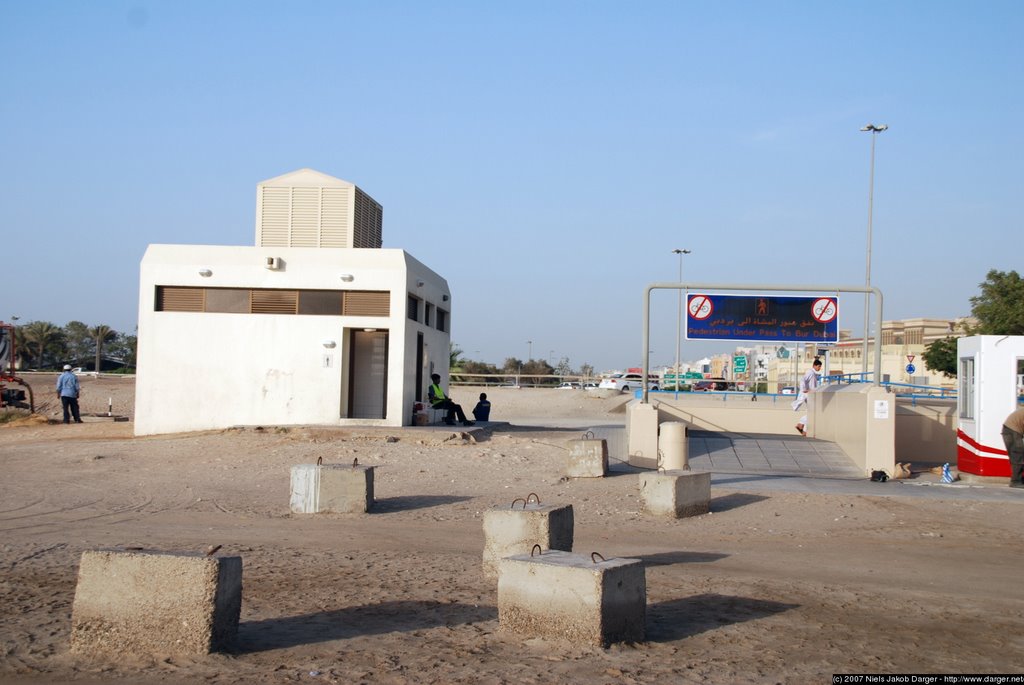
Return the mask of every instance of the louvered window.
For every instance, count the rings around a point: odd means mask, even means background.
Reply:
[[[436,329],[443,332],[448,330],[448,312],[442,309],[438,308],[436,314]]]
[[[204,288],[157,286],[156,311],[202,312],[204,309]]]
[[[386,317],[390,315],[390,293],[386,291],[345,291],[344,295],[343,314],[349,316],[373,316]]]
[[[260,290],[252,290],[252,299],[251,312],[267,314],[297,314],[298,291],[292,290]]]
[[[332,316],[363,316],[390,317],[390,291],[294,290],[272,289],[224,288],[202,288],[167,286],[156,286],[156,311],[227,313],[325,315]]]

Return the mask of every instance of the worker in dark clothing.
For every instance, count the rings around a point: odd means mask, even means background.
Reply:
[[[432,408],[447,410],[447,414],[444,422],[449,425],[456,425],[455,417],[466,426],[470,426],[475,425],[473,421],[468,420],[461,406],[455,403],[449,398],[445,394],[440,385],[441,378],[439,374],[431,374],[432,383],[428,390],[428,397]]]
[[[1013,488],[1024,488],[1024,408],[1019,408],[1008,416],[1004,422],[1001,433],[1008,453],[1010,465],[1010,481],[1009,486]]]
[[[484,422],[489,421],[489,415],[491,407],[491,403],[487,398],[486,392],[479,395],[479,400],[473,411],[474,418],[478,421]]]

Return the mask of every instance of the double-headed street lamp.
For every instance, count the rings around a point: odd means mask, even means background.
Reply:
[[[876,135],[888,129],[887,125],[875,125],[870,123],[859,129],[863,132],[871,132],[871,152],[869,198],[869,212],[867,228],[866,269],[865,287],[870,288],[871,284],[872,225],[873,217],[873,199],[875,152],[875,141]],[[862,374],[866,374],[868,369],[868,334],[870,322],[870,294],[865,292],[864,317],[864,327],[862,351]],[[880,344],[880,340],[876,340],[875,345]],[[879,328],[882,322],[878,322]]]
[[[677,334],[675,356],[675,386],[677,393],[679,386],[680,349],[681,333],[682,294],[682,287],[678,291],[677,314]],[[679,271],[679,283],[682,284],[682,259],[683,255],[692,253],[692,250],[676,248],[671,252],[678,255]]]

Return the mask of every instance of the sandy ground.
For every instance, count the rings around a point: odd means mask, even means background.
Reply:
[[[618,463],[606,479],[565,480],[566,442],[580,432],[506,425],[466,435],[442,429],[253,429],[133,439],[130,424],[95,418],[80,426],[28,421],[1,426],[0,549],[0,681],[7,683],[591,683],[826,683],[834,673],[1024,673],[1024,596],[1019,577],[1024,498],[1018,503],[907,497],[743,492],[741,483],[712,489],[711,514],[676,521],[641,514],[634,471]],[[532,492],[545,503],[572,503],[575,515],[575,552],[644,559],[647,583],[647,640],[603,649],[499,631],[495,583],[481,575],[482,513]],[[244,559],[244,588],[238,652],[190,658],[157,654],[105,660],[70,655],[69,638],[78,559],[85,549],[136,545],[149,549],[198,551],[215,544]],[[376,465],[376,506],[367,515],[292,515],[288,510],[290,466],[317,461]],[[497,420],[523,415],[621,420],[623,398],[601,398],[579,391],[489,390]],[[111,397],[115,414],[131,415],[132,379],[83,379],[83,411],[104,414]],[[31,378],[43,416],[53,416],[52,374]],[[469,407],[478,390],[455,388],[454,398]]]

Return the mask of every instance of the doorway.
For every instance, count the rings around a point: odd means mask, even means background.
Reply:
[[[389,341],[389,331],[371,330],[352,330],[350,334],[349,387],[349,418],[370,419],[386,419],[388,378],[387,374]]]

